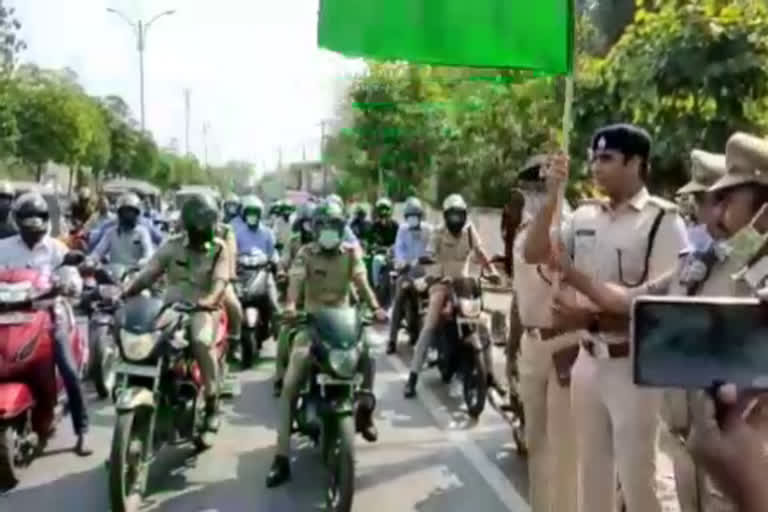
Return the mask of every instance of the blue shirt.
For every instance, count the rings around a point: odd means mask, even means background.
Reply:
[[[429,223],[422,222],[419,229],[412,229],[405,223],[400,225],[398,230],[394,247],[394,258],[396,264],[404,264],[416,261],[425,254],[427,244],[431,236],[433,229]]]
[[[264,252],[269,259],[275,258],[275,236],[272,230],[265,226],[263,222],[260,223],[257,229],[251,229],[239,216],[232,221],[231,225],[234,231],[237,244],[238,254],[245,254],[250,253],[252,249],[257,248]]]
[[[343,242],[347,244],[355,245],[359,246],[360,244],[358,239],[354,232],[348,223],[345,227],[343,237]]]
[[[108,229],[117,225],[117,218],[108,220],[90,232],[88,241],[89,243],[89,250],[93,250],[107,231]],[[138,219],[138,225],[142,225],[148,229],[152,242],[156,246],[161,245],[164,239],[164,235],[154,224],[152,220],[141,215]]]
[[[713,239],[704,224],[697,224],[688,228],[687,231],[690,249],[694,252],[705,252],[713,244]]]

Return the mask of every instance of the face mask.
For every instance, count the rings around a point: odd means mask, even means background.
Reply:
[[[190,246],[196,248],[200,248],[204,247],[206,243],[210,241],[213,237],[213,233],[209,230],[205,230],[189,229],[187,233]]]
[[[318,242],[320,246],[324,249],[329,250],[337,248],[341,244],[341,239],[338,231],[329,229],[325,229],[320,231],[318,238]]]
[[[420,218],[417,216],[410,216],[406,218],[407,223],[410,229],[415,229],[419,227],[420,223]]]
[[[735,234],[729,239],[723,242],[723,245],[728,258],[739,265],[746,264],[749,259],[761,248],[768,235],[763,235],[759,234],[751,223],[750,223]]]
[[[302,227],[303,231],[308,232],[308,233],[312,231],[312,222],[307,220],[302,222]]]
[[[248,226],[253,227],[258,226],[260,220],[258,216],[254,215],[249,215],[245,217],[245,221]]]

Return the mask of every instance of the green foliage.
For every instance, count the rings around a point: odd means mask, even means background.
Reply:
[[[586,149],[595,130],[606,123],[629,122],[645,127],[654,137],[652,186],[659,192],[669,191],[686,180],[689,151],[695,147],[722,153],[727,137],[737,129],[760,133],[768,126],[768,13],[760,0],[705,0],[693,3],[670,0],[631,2],[583,2],[584,15],[577,24],[577,65],[569,149],[579,178],[587,177]],[[516,178],[516,170],[533,154],[555,150],[560,145],[565,81],[506,70],[449,69],[394,63],[370,63],[366,74],[355,81],[347,95],[350,126],[330,139],[325,152],[330,163],[342,171],[339,185],[350,195],[375,196],[381,168],[390,194],[401,200],[411,189],[424,193],[432,176],[437,178],[437,200],[452,192],[461,191],[472,203],[498,207],[505,202]],[[613,20],[622,27],[611,36],[600,19],[608,7],[625,11],[624,18]],[[589,193],[590,187],[575,180],[570,191],[574,194]],[[634,22],[623,22],[627,12],[634,14]]]

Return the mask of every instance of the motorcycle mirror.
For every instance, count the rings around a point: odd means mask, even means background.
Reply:
[[[86,256],[82,251],[74,250],[67,253],[64,257],[62,261],[62,266],[78,266],[85,262]]]

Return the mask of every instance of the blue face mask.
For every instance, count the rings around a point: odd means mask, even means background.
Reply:
[[[417,229],[420,225],[420,218],[417,216],[410,216],[406,217],[407,226],[408,225],[410,229]]]

